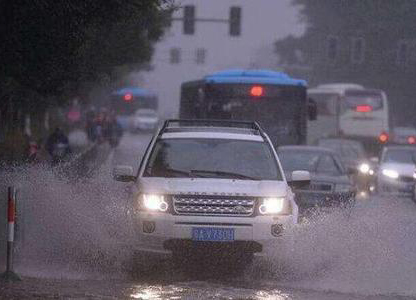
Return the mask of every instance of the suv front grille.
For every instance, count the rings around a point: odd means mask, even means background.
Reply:
[[[208,195],[175,195],[172,197],[175,214],[184,215],[194,215],[217,216],[251,216],[254,212],[256,198],[252,197],[236,196]]]

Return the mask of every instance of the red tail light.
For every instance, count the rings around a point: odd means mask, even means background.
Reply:
[[[250,92],[251,96],[258,97],[263,96],[264,90],[263,92],[263,87],[261,86],[253,86],[252,88],[251,86]]]
[[[129,102],[131,101],[133,97],[132,94],[128,93],[129,94],[125,94],[124,97],[124,101]]]
[[[384,133],[381,133],[379,137],[379,141],[382,143],[386,143],[388,141],[389,137],[389,136],[388,134],[383,132]]]
[[[411,144],[416,144],[416,137],[414,136],[409,136],[407,139],[408,143]]]
[[[359,112],[371,112],[373,110],[372,106],[366,105],[359,105],[356,107],[356,111]]]

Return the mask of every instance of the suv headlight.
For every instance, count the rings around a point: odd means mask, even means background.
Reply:
[[[398,172],[394,170],[388,169],[383,169],[382,172],[383,175],[392,179],[397,179],[399,176]]]
[[[143,194],[139,197],[140,201],[139,199],[142,208],[143,206],[146,210],[153,211],[165,212],[168,210],[169,206],[167,202],[166,203],[165,198],[163,195],[151,194]]]
[[[259,212],[264,215],[267,214],[276,214],[281,213],[284,209],[285,199],[283,198],[264,198],[261,203],[259,207]]]
[[[336,184],[335,187],[335,192],[348,192],[352,191],[352,186],[349,184]]]

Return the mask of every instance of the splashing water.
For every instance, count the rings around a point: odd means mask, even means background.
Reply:
[[[109,174],[107,165],[103,166],[93,177],[86,181],[69,182],[65,177],[59,176],[48,165],[39,165],[20,169],[13,172],[3,174],[2,190],[9,185],[19,186],[19,229],[17,233],[18,261],[18,269],[24,275],[29,275],[39,277],[81,277],[89,273],[99,273],[106,269],[111,269],[113,273],[120,269],[128,250],[127,243],[131,242],[131,228],[128,221],[128,206],[124,186],[113,181]]]
[[[412,296],[416,296],[416,205],[407,199],[376,198],[367,202],[358,203],[350,215],[342,211],[336,211],[300,225],[287,234],[284,239],[295,239],[295,245],[293,249],[276,252],[270,259],[272,263],[273,275],[272,283],[291,287],[359,294],[377,295],[382,294],[387,295],[392,294]]]
[[[278,249],[268,260],[265,267],[261,262],[255,265],[256,272],[248,272],[248,280],[264,285],[373,295],[384,294],[416,296],[416,205],[407,199],[374,198],[370,201],[358,203],[350,215],[337,211],[300,224],[285,235],[282,240],[294,238],[294,249]],[[1,189],[11,184],[19,185],[19,202],[22,209],[20,218],[25,220],[20,225],[23,230],[19,233],[18,270],[23,275],[54,278],[97,278],[98,273],[105,277],[126,275],[125,264],[131,264],[131,247],[135,241],[133,229],[128,217],[129,200],[124,185],[111,180],[108,161],[91,179],[72,183],[57,175],[47,166],[34,166],[1,175]]]

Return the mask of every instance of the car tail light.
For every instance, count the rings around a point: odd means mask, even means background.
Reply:
[[[411,144],[416,144],[416,137],[414,136],[409,136],[407,139],[408,143]]]
[[[264,91],[262,86],[252,86],[250,90],[250,92],[251,96],[258,97],[263,96]]]
[[[128,102],[132,101],[133,97],[133,95],[129,93],[125,94],[123,98],[124,98],[124,101]]]
[[[359,112],[371,112],[373,110],[372,106],[366,105],[360,105],[356,106],[356,111]]]
[[[384,133],[381,133],[379,137],[379,141],[382,143],[386,143],[389,139],[389,135],[387,133],[383,132]]]

